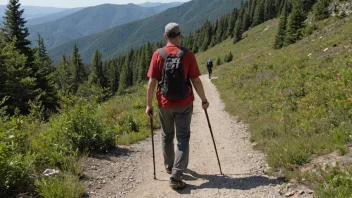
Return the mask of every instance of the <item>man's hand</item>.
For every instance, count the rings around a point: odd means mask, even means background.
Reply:
[[[147,106],[146,110],[146,114],[148,115],[150,119],[153,119],[153,107],[151,106]]]
[[[203,109],[207,109],[209,106],[209,102],[206,100],[204,103],[202,100],[202,107]]]

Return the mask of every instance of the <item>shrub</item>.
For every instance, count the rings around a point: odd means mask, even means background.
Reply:
[[[100,152],[115,146],[116,137],[110,127],[104,126],[102,122],[99,118],[95,116],[97,108],[97,105],[93,102],[89,102],[86,100],[82,99],[75,104],[72,108],[66,112],[62,113],[58,119],[52,119],[52,126],[54,129],[53,133],[64,136],[74,151],[77,149],[81,152]]]
[[[42,178],[35,181],[35,186],[36,184],[37,190],[36,190],[42,197],[49,198],[77,198],[82,197],[85,191],[85,186],[80,182],[78,177],[70,174],[64,173],[66,174],[62,174],[52,177],[46,178]]]

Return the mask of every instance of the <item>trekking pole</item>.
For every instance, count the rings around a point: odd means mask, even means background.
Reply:
[[[151,116],[150,120],[151,136],[152,140],[152,144],[153,160],[154,176],[155,181],[156,179],[156,174],[155,163],[155,159],[154,144],[154,140],[153,125],[153,119]]]
[[[218,154],[217,149],[214,138],[211,126],[209,119],[209,117],[206,109],[204,109],[208,123],[208,124],[212,138],[216,154],[217,158],[220,171],[221,175],[223,175],[221,168],[220,162]]]

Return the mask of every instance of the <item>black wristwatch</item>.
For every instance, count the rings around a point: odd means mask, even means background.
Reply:
[[[203,101],[202,100],[202,104],[207,104],[208,102],[206,98],[205,102]]]

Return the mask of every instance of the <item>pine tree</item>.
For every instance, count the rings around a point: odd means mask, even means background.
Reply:
[[[287,10],[286,6],[284,6],[282,11],[279,23],[278,31],[277,32],[275,38],[274,48],[277,49],[282,48],[284,44],[286,32],[287,20]]]
[[[248,30],[251,25],[250,22],[250,17],[248,8],[247,8],[244,13],[243,17],[242,26],[242,32],[244,32]]]
[[[70,84],[71,90],[73,93],[77,93],[79,87],[85,80],[86,76],[86,72],[84,66],[84,65],[82,62],[77,45],[75,44],[73,49],[71,57],[70,72],[71,73]]]
[[[38,38],[37,42],[38,46],[34,48],[34,61],[33,63],[37,69],[37,71],[35,75],[37,78],[38,87],[41,91],[40,98],[44,107],[49,110],[54,111],[55,111],[57,106],[58,106],[58,98],[56,88],[55,90],[54,79],[53,74],[55,69],[52,64],[52,62],[50,58],[47,53],[46,47],[45,47],[43,38],[39,35],[38,34]]]
[[[263,1],[259,1],[257,5],[256,6],[253,18],[252,28],[253,27],[260,24],[264,22],[264,8]]]
[[[230,52],[227,58],[227,62],[231,62],[233,59],[233,54]]]
[[[201,48],[202,51],[206,51],[207,50],[209,45],[210,45],[212,34],[212,28],[211,24],[209,20],[207,20],[204,24],[202,28],[203,38],[203,40]]]
[[[26,66],[27,62],[27,57],[19,50],[16,47],[17,40],[13,39],[15,40],[3,43],[0,49],[0,53],[2,62],[1,67],[2,68],[1,75],[5,77],[6,81],[2,83],[2,88],[0,92],[2,98],[7,95],[8,99],[4,105],[8,107],[7,111],[11,114],[15,113],[15,109],[19,109],[20,113],[25,114],[29,113],[29,105],[28,103],[30,100],[35,101],[40,92],[37,88],[36,78],[33,77],[32,73],[31,68]]]
[[[322,20],[328,18],[330,15],[328,8],[329,4],[330,4],[331,0],[318,0],[318,1],[313,7],[313,13],[315,17],[316,20]]]
[[[234,35],[234,29],[237,17],[238,17],[238,10],[236,7],[232,12],[230,16],[229,22],[228,25],[228,34],[232,39]],[[216,32],[215,30],[214,32]]]
[[[216,62],[216,66],[220,66],[222,63],[220,56],[219,55]]]
[[[15,48],[19,50],[19,52],[24,54],[27,58],[27,63],[30,63],[33,59],[32,60],[33,56],[30,46],[31,42],[27,39],[26,39],[29,35],[28,29],[25,26],[26,21],[25,20],[22,16],[24,12],[25,11],[20,9],[21,5],[18,0],[9,0],[6,11],[5,10],[4,23],[3,21],[4,27],[1,29],[4,33],[6,42],[13,41],[11,42],[15,41]]]
[[[304,12],[304,5],[302,2],[298,1],[294,1],[293,8],[292,12],[291,13],[288,18],[287,27],[284,45],[286,46],[290,44],[294,43],[302,37],[302,29],[304,26],[304,21],[306,20],[307,14],[308,13]]]
[[[270,20],[271,19],[275,17],[275,11],[274,0],[265,0],[264,7],[264,21]]]
[[[234,37],[233,42],[234,44],[241,40],[242,38],[242,26],[241,19],[238,19],[236,22],[234,30]]]
[[[105,77],[103,73],[103,68],[102,55],[99,51],[97,48],[92,59],[92,64],[90,69],[90,73],[88,79],[88,83],[91,87],[93,85],[100,87],[105,87],[106,85],[105,80],[106,82]]]
[[[62,58],[57,71],[56,69],[56,76],[57,76],[56,80],[58,88],[62,91],[63,95],[67,96],[70,90],[70,82],[69,84],[72,74],[71,76],[70,70],[70,66],[67,60],[65,55],[62,55]]]

